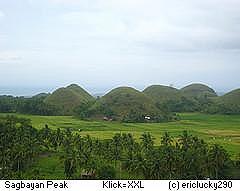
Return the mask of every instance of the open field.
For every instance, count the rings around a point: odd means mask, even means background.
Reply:
[[[196,113],[184,113],[178,115],[182,116],[180,121],[163,123],[122,123],[116,122],[94,121],[83,121],[73,117],[69,116],[39,116],[29,115],[15,114],[19,117],[23,117],[28,118],[32,120],[32,125],[36,128],[43,128],[47,124],[50,128],[54,129],[61,128],[65,128],[69,127],[78,132],[81,128],[81,135],[89,135],[101,139],[105,139],[110,138],[116,133],[122,132],[127,133],[132,133],[137,140],[143,132],[150,132],[154,136],[156,145],[160,144],[161,137],[163,133],[167,131],[173,136],[177,136],[182,133],[183,130],[186,130],[193,135],[196,135],[202,138],[206,141],[210,143],[217,143],[223,146],[231,155],[233,157],[240,153],[240,115],[211,115]],[[5,114],[0,114],[1,115],[7,115]]]

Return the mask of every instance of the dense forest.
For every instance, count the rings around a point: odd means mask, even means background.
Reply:
[[[58,153],[61,160],[64,165],[64,171],[66,179],[109,179],[122,178],[116,176],[117,172],[127,172],[139,179],[239,179],[240,162],[240,158],[232,159],[222,147],[216,144],[210,145],[197,137],[191,135],[185,130],[180,137],[172,137],[169,133],[165,132],[162,137],[160,146],[155,146],[154,142],[154,138],[151,134],[146,132],[141,135],[140,142],[135,140],[132,134],[116,134],[110,139],[100,140],[87,136],[81,136],[81,131],[73,131],[69,128],[51,130],[46,124],[45,128],[38,130],[31,126],[31,120],[12,116],[0,117],[0,179],[42,179],[45,177],[40,177],[37,169],[32,169],[31,175],[26,176],[25,171],[30,168],[40,155],[46,153]]]
[[[45,103],[44,100],[45,97],[34,97],[28,98],[22,97],[4,96],[0,96],[0,112],[5,113],[21,113],[25,114],[42,115],[57,115],[59,114],[58,110],[55,106]]]

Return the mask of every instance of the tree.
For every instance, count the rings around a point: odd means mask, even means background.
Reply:
[[[153,147],[154,143],[153,138],[150,133],[143,133],[140,138],[141,139],[141,143],[143,151],[147,154],[146,155],[150,154],[150,153],[153,149]]]
[[[102,166],[98,167],[97,172],[97,178],[103,180],[109,180],[107,179],[111,180],[116,178],[116,171],[114,167],[113,169],[113,167],[109,165],[103,165],[105,164],[101,165]]]
[[[171,146],[171,145],[173,141],[174,140],[170,137],[169,133],[165,132],[163,137],[161,139],[161,144],[165,146]]]
[[[225,166],[229,160],[229,157],[225,150],[220,146],[215,144],[211,147],[211,148],[209,152],[209,156],[211,161],[210,170],[211,168],[211,174],[212,178],[217,179],[219,179],[224,178],[224,174],[222,173]]]
[[[76,156],[74,152],[70,152],[66,157],[64,161],[64,172],[67,178],[70,179],[74,177],[74,175],[77,171],[77,165]]]

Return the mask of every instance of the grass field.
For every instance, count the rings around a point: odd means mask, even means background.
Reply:
[[[223,146],[231,155],[233,157],[240,153],[240,115],[211,115],[196,113],[184,113],[180,115],[181,119],[180,121],[163,123],[122,123],[116,122],[94,121],[83,121],[73,117],[69,116],[41,116],[27,115],[15,114],[19,117],[23,117],[31,119],[34,127],[39,129],[42,128],[47,124],[51,128],[55,129],[60,128],[65,128],[69,127],[74,130],[79,131],[81,128],[81,135],[89,135],[101,139],[111,138],[115,133],[132,133],[137,140],[143,132],[150,132],[154,136],[156,145],[160,144],[161,137],[163,133],[167,131],[173,136],[177,136],[182,133],[183,130],[186,130],[193,135],[196,135],[211,143],[217,143]],[[5,114],[0,114],[1,115],[7,115]]]

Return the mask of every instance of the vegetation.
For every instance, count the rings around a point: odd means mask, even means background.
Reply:
[[[239,104],[240,96],[239,89],[233,91],[226,94],[222,96],[217,96],[216,92],[211,88],[203,84],[191,84],[179,90],[171,87],[156,85],[151,86],[145,89],[143,92],[154,100],[157,107],[166,110],[170,112],[200,112],[214,114],[240,114],[240,102]]]
[[[240,89],[236,89],[224,95],[219,97],[213,101],[211,103],[206,109],[205,111],[212,114],[218,113],[225,114],[239,114],[240,112]]]
[[[6,113],[21,113],[25,114],[44,115],[59,115],[60,113],[55,106],[45,103],[44,100],[46,96],[34,96],[31,98],[20,97],[6,96],[0,96],[0,111]]]
[[[207,97],[216,97],[217,95],[215,91],[211,88],[203,84],[191,84],[185,87],[180,90],[183,95],[196,98]]]
[[[124,178],[124,173],[128,174],[135,178],[154,179],[203,179],[207,178],[216,179],[221,179],[225,178],[232,179],[239,178],[238,174],[233,172],[239,170],[238,160],[233,162],[224,148],[216,144],[210,145],[196,136],[191,136],[186,130],[175,140],[167,131],[162,136],[160,146],[154,145],[154,139],[150,133],[143,133],[140,138],[141,142],[137,142],[130,133],[117,133],[110,139],[101,140],[88,136],[81,136],[81,133],[74,132],[69,128],[62,130],[59,128],[55,130],[50,129],[46,124],[44,128],[38,130],[32,127],[29,120],[12,116],[1,117],[0,126],[0,153],[0,179],[27,178],[46,178],[41,176],[41,169],[34,167],[34,163],[40,158],[45,157],[43,153],[50,153],[57,157],[61,161],[59,166],[63,168],[60,176],[55,175],[56,179],[63,177],[70,179],[105,179]]]
[[[239,125],[240,121],[240,89],[235,90],[222,96],[217,96],[213,89],[201,84],[193,84],[179,90],[171,87],[155,85],[147,88],[142,92],[128,87],[116,88],[100,98],[95,99],[79,86],[73,84],[65,88],[61,88],[50,94],[43,93],[29,98],[24,97],[0,96],[0,124],[0,179],[100,179],[203,179],[207,178],[216,179],[240,179],[239,141],[240,133]],[[192,113],[181,113],[188,110]],[[11,116],[7,113],[17,113]],[[209,113],[215,115],[202,114]]]
[[[96,102],[93,106],[89,108],[89,112],[91,117],[96,118],[102,118],[106,117],[108,119],[119,120],[125,122],[147,122],[145,121],[159,122],[166,121],[174,119],[173,115],[165,112],[156,107],[152,99],[147,96],[141,92],[129,87],[121,87],[113,90],[98,100]]]
[[[172,122],[152,123],[121,123],[117,121],[93,121],[79,120],[78,118],[70,116],[47,116],[29,115],[15,114],[15,116],[22,118],[26,118],[31,119],[33,126],[38,129],[42,129],[47,124],[49,128],[56,130],[59,128],[63,129],[68,128],[72,129],[74,131],[79,132],[83,135],[89,135],[96,138],[101,139],[109,139],[119,132],[126,133],[132,133],[138,141],[143,131],[144,132],[149,132],[154,135],[155,139],[155,144],[160,146],[160,141],[161,137],[164,132],[168,132],[175,136],[179,136],[182,131],[186,130],[192,134],[197,136],[209,143],[214,144],[219,144],[222,146],[234,157],[239,153],[240,141],[239,142],[240,132],[240,115],[213,115],[198,113],[179,113],[180,120]],[[0,116],[5,116],[8,114],[0,114]]]
[[[156,102],[161,103],[168,102],[166,101],[173,100],[180,101],[181,95],[179,90],[175,88],[167,86],[159,85],[153,85],[148,87],[142,92],[144,93],[150,97]]]
[[[240,114],[240,90],[238,89],[221,96],[217,96],[214,90],[207,86],[202,84],[192,84],[179,90],[175,88],[166,86],[156,85],[148,87],[142,92],[141,92],[129,87],[121,87],[114,89],[102,97],[95,99],[83,89],[77,85],[73,84],[64,88],[59,88],[51,94],[42,93],[30,98],[7,96],[0,96],[0,112],[11,113],[18,113],[40,115],[73,115],[86,120],[93,119],[116,120],[124,122],[159,122],[179,120],[179,117],[174,113],[179,112],[200,112],[214,114]]]
[[[17,99],[12,96],[0,96],[0,111],[6,113],[16,112],[17,108]]]
[[[83,104],[94,100],[94,98],[92,96],[79,86],[75,84],[71,84],[65,88],[60,88],[58,89],[48,96],[46,98],[44,101],[46,103],[54,106],[57,108],[61,115],[73,115],[74,113],[75,108]]]
[[[17,118],[12,116],[9,116],[5,118],[1,118],[0,123],[0,178],[3,179],[14,178],[21,175],[24,169],[26,169],[32,163],[35,156],[39,153],[40,149],[38,134],[38,131],[30,126],[30,120],[25,119],[21,118]]]

